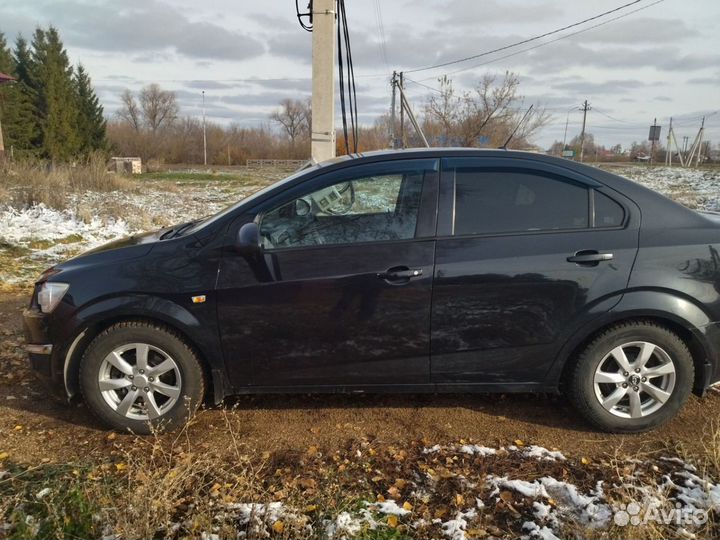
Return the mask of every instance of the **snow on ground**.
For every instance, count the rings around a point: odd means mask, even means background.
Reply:
[[[191,183],[184,182],[172,183],[146,182],[138,191],[91,192],[69,195],[66,210],[57,210],[41,204],[20,210],[9,206],[0,206],[0,261],[4,263],[3,251],[18,264],[0,264],[0,283],[13,283],[31,280],[44,268],[75,255],[116,239],[213,214],[260,189],[263,183],[240,184],[222,181]]]
[[[694,169],[687,169],[679,167],[668,168],[668,167],[651,168],[647,166],[633,166],[635,167],[610,168],[609,171],[631,179],[647,187],[674,199],[691,208],[699,210],[720,211],[720,170]]]
[[[110,193],[90,192],[70,195],[66,210],[55,210],[41,205],[21,210],[0,206],[0,264],[0,283],[26,282],[47,266],[107,242],[139,232],[158,229],[162,227],[212,214],[256,191],[269,182],[268,178],[253,177],[247,182],[220,180],[197,182],[173,182],[144,181],[137,190]],[[652,168],[641,165],[610,168],[612,172],[623,175],[679,201],[693,209],[720,211],[720,171],[673,168]]]

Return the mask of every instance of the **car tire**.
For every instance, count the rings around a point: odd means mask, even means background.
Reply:
[[[597,335],[581,352],[568,378],[566,391],[570,400],[579,412],[593,425],[605,431],[617,433],[636,433],[656,428],[676,415],[687,399],[692,389],[694,378],[694,366],[692,356],[685,342],[671,330],[652,322],[634,321],[614,326]]]
[[[192,348],[172,329],[151,322],[133,321],[114,324],[95,337],[86,350],[81,361],[79,377],[81,390],[85,402],[91,411],[105,424],[115,429],[141,434],[149,434],[155,431],[172,430],[184,425],[202,401],[205,389],[205,376],[199,360]]]

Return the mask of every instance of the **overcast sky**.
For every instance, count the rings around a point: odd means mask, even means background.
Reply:
[[[37,25],[54,24],[60,31],[73,63],[82,62],[91,74],[107,114],[114,114],[123,88],[136,89],[153,81],[177,92],[183,114],[200,115],[201,89],[206,91],[208,117],[218,122],[251,125],[267,122],[268,113],[281,98],[309,96],[311,67],[311,36],[296,24],[294,0],[0,0],[0,29],[11,42],[19,32],[29,38]],[[450,72],[458,88],[471,88],[483,73],[510,70],[519,74],[526,106],[533,102],[552,111],[553,121],[535,140],[546,148],[556,139],[561,140],[570,108],[568,138],[579,132],[582,115],[577,109],[585,98],[593,108],[588,117],[588,130],[604,145],[644,140],[654,116],[662,126],[665,137],[669,116],[675,117],[677,136],[695,136],[700,116],[720,110],[720,0],[665,0],[619,20],[514,56],[506,56],[539,42],[453,66],[410,74],[411,79],[436,88],[438,76]],[[367,123],[390,108],[389,76],[393,69],[408,70],[476,54],[570,24],[629,2],[622,0],[346,0],[356,69],[361,121]],[[407,91],[415,107],[421,107],[432,89],[408,82]],[[707,118],[707,136],[716,142],[720,141],[720,112]],[[652,4],[656,0],[645,0],[613,16]],[[379,18],[384,29],[385,46],[381,37]]]

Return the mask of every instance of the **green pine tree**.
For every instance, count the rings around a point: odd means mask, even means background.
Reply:
[[[3,34],[0,32],[0,72],[16,77],[16,82],[0,86],[0,120],[2,124],[6,153],[12,152],[17,158],[33,154],[38,126],[32,98],[32,91],[18,76],[18,63],[16,58],[10,50]]]
[[[106,149],[106,121],[103,114],[103,108],[93,89],[90,77],[82,65],[78,65],[74,77],[74,87],[78,113],[76,125],[79,152],[85,155],[93,151]]]
[[[31,61],[29,75],[30,83],[36,94],[36,107],[40,118],[41,136],[41,155],[53,161],[67,161],[78,153],[79,143],[76,129],[78,113],[73,81],[73,71],[57,30],[52,26],[45,30],[38,28],[33,35]]]

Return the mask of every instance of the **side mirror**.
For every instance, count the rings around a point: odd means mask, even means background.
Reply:
[[[258,225],[254,222],[250,222],[245,224],[239,229],[236,240],[235,247],[238,252],[243,255],[250,255],[260,252],[261,248],[260,238]]]

